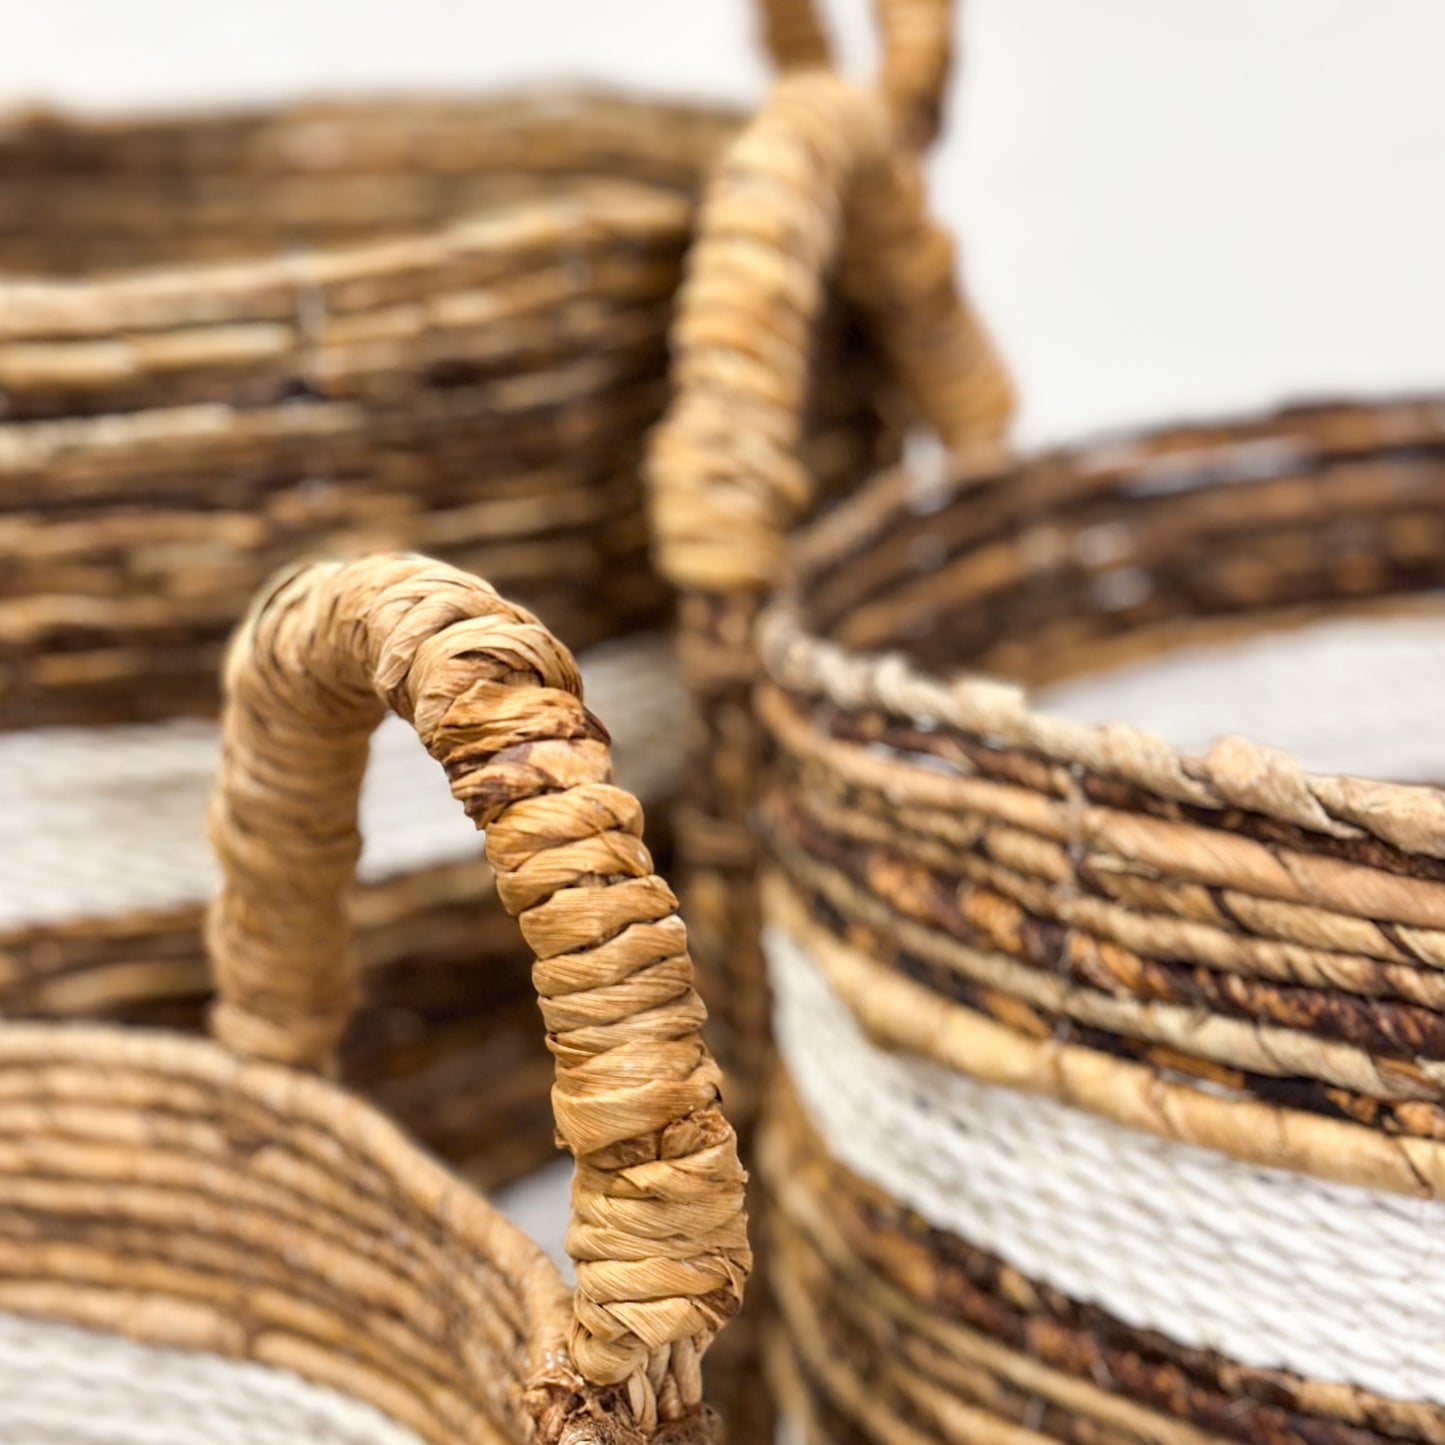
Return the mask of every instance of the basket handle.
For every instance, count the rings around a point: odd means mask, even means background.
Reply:
[[[872,0],[882,53],[879,84],[899,133],[906,143],[921,150],[932,144],[941,129],[947,84],[954,65],[952,40],[954,0]],[[832,69],[832,47],[813,0],[759,0],[764,43],[781,75],[808,69]]]
[[[811,373],[811,339],[825,296],[825,280],[838,262],[849,262],[847,291],[868,315],[915,406],[951,451],[964,452],[998,442],[1012,409],[1011,383],[984,330],[959,295],[952,242],[925,213],[919,164],[893,142],[885,111],[875,95],[821,71],[781,80],[765,108],[730,148],[708,186],[673,329],[674,399],[652,439],[649,466],[655,548],[661,571],[686,592],[763,592],[777,580],[786,533],[812,501],[812,482],[798,456]]]
[[[356,810],[371,732],[389,708],[408,720],[447,773],[453,794],[481,830],[501,898],[535,955],[534,978],[556,1066],[553,1102],[559,1136],[577,1159],[568,1247],[578,1269],[571,1351],[581,1374],[592,1385],[626,1384],[634,1397],[697,1403],[697,1355],[736,1308],[750,1264],[735,1137],[719,1109],[719,1073],[699,1033],[704,1016],[674,895],[652,869],[638,801],[610,783],[609,734],[581,703],[581,680],[572,656],[534,617],[467,573],[423,558],[393,556],[295,568],[272,581],[233,640],[227,660],[222,762],[211,811],[211,834],[224,874],[207,935],[219,990],[212,1030],[237,1053],[311,1067],[328,1065],[358,997],[345,899],[360,849]]]

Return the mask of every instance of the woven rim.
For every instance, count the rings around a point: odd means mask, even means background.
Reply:
[[[897,651],[860,651],[837,642],[810,625],[807,590],[846,562],[861,541],[918,514],[917,483],[896,473],[876,481],[844,514],[824,523],[798,546],[796,576],[782,589],[760,624],[761,652],[770,678],[791,695],[830,702],[846,712],[873,712],[908,724],[924,718],[929,728],[986,739],[993,749],[1015,749],[1047,762],[1125,783],[1169,802],[1214,811],[1241,809],[1325,836],[1350,840],[1372,836],[1403,850],[1445,858],[1445,794],[1437,787],[1304,773],[1284,754],[1243,739],[1226,738],[1203,756],[1182,756],[1160,740],[1122,724],[1087,726],[1034,711],[1023,689],[965,673],[928,671]],[[1107,488],[1144,490],[1200,475],[1258,477],[1262,466],[1304,474],[1327,463],[1380,453],[1405,457],[1407,465],[1445,443],[1445,407],[1433,398],[1374,407],[1300,408],[1260,421],[1211,429],[1182,428],[1127,441],[1111,441],[1083,454],[1049,456],[1011,471],[976,471],[928,494],[928,511],[976,503],[986,511],[991,493],[1042,490],[1065,468],[1079,491]]]
[[[559,92],[501,100],[292,107],[273,112],[118,123],[49,117],[11,127],[0,145],[0,155],[12,152],[13,185],[35,179],[23,160],[32,149],[50,165],[37,178],[56,185],[72,170],[93,185],[96,172],[145,177],[148,162],[160,176],[201,182],[229,174],[261,181],[291,178],[317,186],[349,175],[386,181],[414,166],[436,182],[430,210],[399,231],[396,221],[356,228],[358,239],[381,230],[385,239],[309,244],[274,239],[272,254],[194,262],[168,262],[161,227],[151,233],[160,256],[101,275],[47,279],[9,274],[0,285],[0,375],[23,399],[27,381],[52,363],[59,378],[84,366],[83,343],[107,341],[112,350],[101,357],[117,382],[119,332],[130,334],[133,366],[146,364],[148,347],[174,346],[176,357],[155,356],[171,372],[236,363],[274,352],[263,323],[291,326],[340,320],[385,298],[395,307],[435,289],[438,269],[476,268],[500,254],[534,251],[564,230],[582,247],[599,230],[635,228],[640,236],[685,222],[688,196],[738,120],[727,108],[669,106],[599,93]],[[510,197],[501,180],[510,171],[542,177],[530,196]],[[501,200],[491,204],[468,188],[472,172],[486,176]]]

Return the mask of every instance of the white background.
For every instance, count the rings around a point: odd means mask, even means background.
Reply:
[[[1255,408],[1293,396],[1430,387],[1445,377],[1445,203],[1438,164],[1445,135],[1445,5],[1438,0],[968,0],[959,25],[964,59],[950,133],[932,168],[938,209],[966,238],[966,273],[1016,368],[1024,401],[1021,440],[1055,439],[1129,423]],[[476,88],[586,79],[650,90],[755,100],[765,83],[747,0],[405,0],[43,0],[0,0],[0,102],[59,101],[95,108],[241,101],[322,91],[433,86]],[[822,0],[831,6],[852,68],[866,68],[871,40],[865,0]]]

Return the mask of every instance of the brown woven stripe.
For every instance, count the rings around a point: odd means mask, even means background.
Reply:
[[[1292,1445],[1362,1445],[1388,1438],[1431,1442],[1445,1441],[1445,1413],[1435,1406],[1387,1400],[1357,1388],[1246,1366],[1208,1351],[1186,1349],[1155,1332],[1139,1332],[1104,1313],[1026,1278],[995,1257],[927,1223],[830,1158],[786,1081],[778,1081],[761,1158],[769,1189],[789,1224],[769,1259],[801,1255],[816,1309],[824,1320],[855,1309],[879,1328],[920,1331],[942,1347],[949,1322],[998,1342],[999,1346],[1202,1430],[1251,1445],[1260,1440]]]
[[[909,1050],[960,1073],[1003,1086],[1051,1096],[1125,1126],[1257,1164],[1421,1198],[1445,1198],[1445,1153],[1437,1139],[1399,1135],[1218,1087],[1223,1080],[1206,1075],[1203,1084],[1165,1067],[1165,1057],[1137,1062],[1029,1025],[1028,1012],[1005,1023],[965,1007],[939,1008],[940,995],[871,955],[813,920],[804,901],[780,875],[770,874],[762,881],[766,916],[807,946],[829,982],[871,1037],[888,1047]]]

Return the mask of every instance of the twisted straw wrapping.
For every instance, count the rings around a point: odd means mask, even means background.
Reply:
[[[842,260],[850,293],[872,320],[907,391],[949,450],[963,452],[996,443],[1012,408],[1011,387],[983,328],[959,296],[952,241],[926,215],[917,160],[897,149],[881,99],[831,76],[813,72],[782,81],[756,122],[734,144],[710,185],[673,332],[675,398],[652,443],[649,468],[657,562],[678,586],[701,591],[762,592],[779,577],[787,529],[807,510],[814,488],[797,455],[813,366],[812,333],[834,263]]]
[[[597,1385],[626,1384],[634,1415],[643,1424],[681,1416],[700,1402],[697,1356],[738,1305],[750,1263],[734,1135],[718,1109],[719,1073],[698,1033],[704,1016],[675,899],[652,869],[637,801],[611,784],[607,732],[580,702],[580,679],[572,656],[530,615],[464,572],[419,558],[400,556],[306,567],[283,575],[261,600],[234,641],[227,665],[224,755],[210,826],[226,879],[208,930],[219,990],[214,1030],[234,1051],[308,1067],[327,1067],[357,998],[343,900],[359,850],[355,809],[371,731],[388,706],[412,723],[485,839],[501,897],[536,955],[535,981],[557,1069],[553,1097],[559,1136],[578,1160],[568,1246],[578,1268],[571,1350],[583,1379]]]
[[[704,204],[673,331],[675,398],[651,442],[648,467],[655,553],[660,571],[683,590],[679,655],[697,715],[678,826],[678,851],[701,977],[718,1025],[717,1044],[733,1088],[734,1117],[744,1129],[768,1066],[766,990],[753,879],[757,851],[750,820],[765,748],[752,708],[751,686],[760,669],[753,638],[756,616],[782,569],[788,530],[808,510],[818,481],[801,457],[800,443],[817,370],[817,320],[833,269],[870,321],[912,406],[953,450],[975,456],[995,446],[1011,409],[1010,384],[983,329],[964,305],[955,281],[953,245],[926,217],[917,160],[900,150],[881,99],[829,75],[812,72],[785,80],[718,169]]]
[[[883,59],[878,83],[902,140],[920,150],[934,142],[940,130],[946,103],[945,91],[953,68],[952,31],[954,0],[873,0]],[[804,69],[828,68],[833,64],[832,49],[813,0],[761,0],[764,43],[781,74]]]

